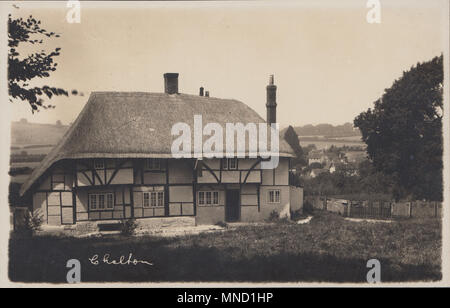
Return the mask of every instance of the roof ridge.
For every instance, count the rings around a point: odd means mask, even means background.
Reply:
[[[208,100],[221,100],[232,101],[236,102],[243,103],[243,102],[233,98],[223,98],[208,96],[202,96],[195,94],[186,93],[170,94],[162,92],[139,91],[92,91],[91,94],[96,96],[99,95],[105,95],[105,94],[121,96],[121,95],[125,96],[142,95],[151,95],[168,96],[172,97],[181,96],[194,97],[199,99]]]

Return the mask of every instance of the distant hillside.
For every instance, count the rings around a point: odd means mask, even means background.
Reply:
[[[299,126],[294,127],[294,129],[299,136],[321,136],[326,138],[347,137],[357,136],[361,136],[359,129],[355,129],[351,123],[344,123],[346,124],[334,126],[330,124],[324,124]]]
[[[46,124],[30,123],[23,119],[23,120],[11,123],[11,145],[15,146],[26,145],[55,145],[62,137],[69,127],[68,125],[62,125],[59,121],[55,124]]]

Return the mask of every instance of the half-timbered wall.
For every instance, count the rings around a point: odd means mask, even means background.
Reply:
[[[103,188],[85,188],[77,190],[76,197],[76,221],[103,220],[107,220],[128,218],[132,218],[131,190],[129,186],[115,186],[117,187]],[[90,208],[89,199],[89,194],[103,194],[110,193],[114,194],[113,201],[114,205],[112,209],[94,209]]]
[[[203,184],[197,186],[196,199],[196,224],[215,224],[219,222],[223,222],[225,219],[225,186],[223,185],[210,184],[210,185]],[[213,192],[216,191],[219,193],[219,201],[217,205],[211,204],[212,205],[204,204],[199,204],[198,192]]]
[[[277,168],[263,170],[262,175],[262,182],[260,188],[260,200],[259,215],[252,218],[258,220],[263,220],[268,218],[273,210],[282,216],[289,215],[290,202],[289,175],[289,158],[280,158]],[[270,191],[279,191],[279,202],[270,202],[269,197]]]
[[[203,169],[197,179],[198,183],[222,183],[226,184],[243,183],[261,183],[261,172],[259,159],[255,158],[247,158],[245,159],[237,159],[237,168],[232,170],[224,168],[222,159],[204,159],[201,164]]]
[[[105,159],[87,159],[85,160],[80,160],[76,162],[76,169],[77,187],[90,186],[104,186],[108,185],[131,184],[134,182],[133,175],[133,160]]]
[[[59,163],[52,167],[37,184],[39,186],[33,196],[33,212],[39,212],[39,213],[47,224],[51,225],[72,224],[75,222],[74,213],[73,192],[72,194],[73,184],[73,172],[71,172],[70,167],[67,163]]]
[[[163,200],[165,200],[166,196],[165,186],[160,186],[156,185],[154,186],[137,186],[133,187],[133,194],[134,216],[135,218],[152,217],[161,217],[166,216],[166,202],[164,201],[160,204],[158,204],[158,193],[163,193]],[[153,192],[156,204],[151,206],[151,196]],[[144,201],[144,193],[148,196],[146,203]]]
[[[169,185],[169,216],[190,216],[195,215],[194,198],[193,185]]]
[[[281,158],[277,168],[268,170],[260,169],[260,159],[238,159],[236,170],[227,170],[220,159],[207,159],[197,162],[202,170],[195,170],[196,163],[195,159],[161,159],[158,169],[149,169],[145,159],[88,159],[54,166],[41,179],[33,196],[33,209],[41,212],[45,220],[49,225],[72,224],[78,221],[103,220],[131,218],[178,216],[196,216],[197,223],[216,223],[225,219],[226,189],[240,189],[240,221],[260,221],[269,217],[272,211],[283,213],[289,210],[290,199],[289,180],[289,159]],[[89,194],[113,194],[114,207],[106,209],[92,209],[89,205]],[[219,191],[219,203],[208,205],[198,203],[198,191]],[[163,191],[163,203],[153,206],[143,199],[150,198],[153,191]],[[270,202],[269,195],[271,190],[279,191],[279,202]]]

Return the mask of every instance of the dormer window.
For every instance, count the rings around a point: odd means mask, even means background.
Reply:
[[[235,158],[227,158],[222,160],[222,166],[224,170],[236,170],[237,168],[237,159]]]
[[[95,161],[94,159],[94,167],[96,170],[100,169],[104,169],[105,167],[104,162],[105,161],[101,160],[96,159]]]
[[[161,160],[159,159],[153,158],[149,158],[151,159],[147,159],[146,164],[146,169],[149,170],[161,170]]]

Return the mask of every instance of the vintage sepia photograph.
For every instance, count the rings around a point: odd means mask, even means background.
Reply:
[[[214,283],[306,285],[315,283],[364,286],[415,283],[438,285],[445,281],[445,210],[449,205],[448,151],[449,47],[449,3],[445,0],[420,1],[416,0],[301,0],[297,1],[8,1],[0,3],[5,64],[1,88],[3,96],[2,189],[5,282],[8,286],[50,284],[59,287],[75,285]],[[218,298],[196,298],[184,293],[177,302],[244,301],[235,294]],[[272,295],[265,294],[247,301],[270,301]]]

